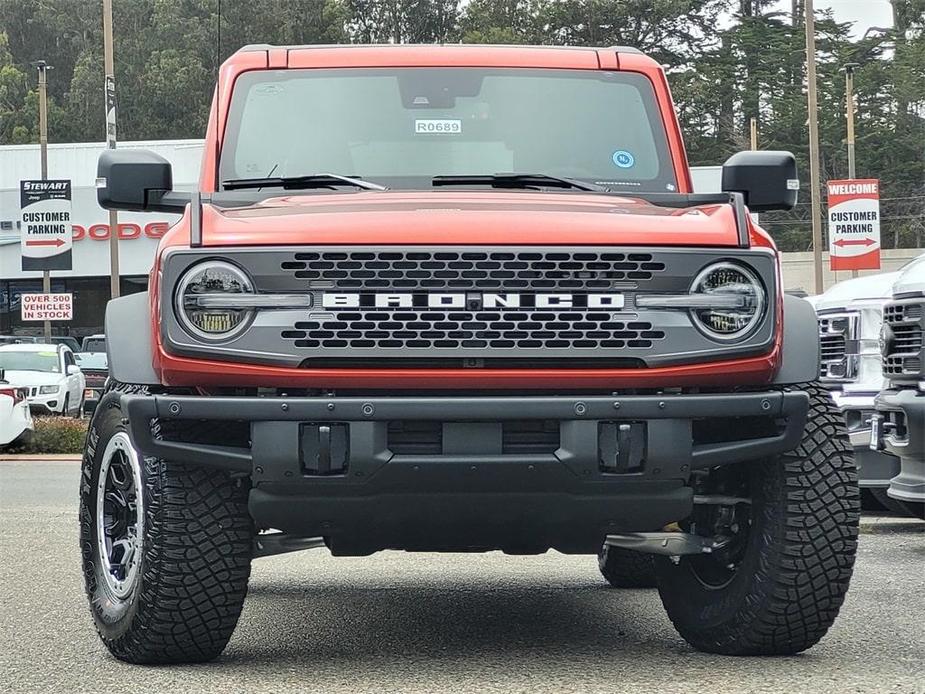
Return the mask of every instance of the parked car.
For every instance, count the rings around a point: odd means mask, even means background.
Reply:
[[[899,473],[891,479],[887,494],[911,509],[915,515],[925,520],[925,254],[904,269],[894,284],[892,298],[884,307],[884,323],[880,336],[883,371],[889,386],[876,397],[876,413],[872,422],[870,445],[873,450],[884,450],[900,459]]]
[[[90,413],[95,409],[103,392],[109,374],[107,356],[105,352],[79,352],[74,355],[77,363],[84,375],[86,381],[84,390],[83,407],[83,413]]]
[[[15,443],[29,436],[34,428],[32,417],[28,401],[26,397],[25,389],[10,384],[5,378],[5,372],[0,368],[0,447]]]
[[[34,413],[72,415],[78,416],[82,413],[85,378],[76,363],[73,352],[66,345],[38,344],[0,345],[0,368],[5,370],[6,377],[10,384],[26,389],[30,407]]]
[[[899,460],[891,454],[870,450],[871,419],[875,411],[874,400],[885,385],[881,364],[879,341],[882,322],[882,308],[891,296],[893,283],[899,275],[897,271],[844,280],[813,299],[820,332],[821,356],[820,381],[825,384],[845,418],[859,471],[863,508],[870,511],[886,509],[907,515],[909,511],[886,495],[891,480],[899,471]]]
[[[105,322],[112,387],[94,412],[84,458],[79,519],[85,588],[98,634],[115,658],[147,664],[210,660],[224,649],[242,609],[252,558],[325,545],[336,556],[365,556],[380,550],[541,553],[550,549],[598,557],[604,578],[618,588],[633,571],[657,585],[672,625],[700,651],[737,655],[793,654],[813,646],[832,625],[848,589],[856,552],[860,507],[855,465],[843,418],[818,379],[818,329],[811,305],[783,292],[775,243],[748,213],[794,208],[800,186],[792,153],[740,151],[722,167],[723,193],[695,194],[663,67],[634,49],[472,46],[258,47],[243,48],[222,66],[213,114],[223,128],[209,128],[200,191],[171,190],[171,164],[150,151],[108,150],[99,157],[97,199],[107,210],[174,211],[183,216],[161,240],[148,291],[109,301]]]
[[[95,334],[84,338],[79,351],[84,352],[106,352],[105,334]]]

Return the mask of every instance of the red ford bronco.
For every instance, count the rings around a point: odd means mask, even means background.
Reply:
[[[107,308],[106,331],[111,379],[91,422],[83,466],[80,519],[85,584],[98,633],[116,658],[141,663],[203,661],[220,654],[238,621],[254,557],[325,545],[336,556],[368,555],[380,550],[597,554],[604,577],[615,586],[655,584],[676,630],[697,649],[724,654],[789,654],[811,647],[833,623],[848,587],[856,549],[859,503],[855,466],[841,416],[818,381],[819,352],[815,314],[809,303],[783,294],[775,245],[748,213],[793,207],[799,187],[794,158],[786,152],[745,152],[725,164],[722,194],[695,194],[666,79],[658,64],[632,49],[435,46],[283,47],[260,45],[243,48],[223,65],[212,108],[200,181],[195,192],[173,191],[170,163],[146,151],[109,151],[99,159],[99,202],[106,209],[176,211],[184,216],[162,239],[146,292],[114,300]]]

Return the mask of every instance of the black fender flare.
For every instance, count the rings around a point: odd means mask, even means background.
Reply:
[[[144,385],[159,385],[160,381],[153,367],[153,341],[149,299],[149,293],[145,291],[108,301],[106,309],[105,322],[106,348],[110,378],[121,383]]]
[[[773,381],[774,384],[792,384],[812,382],[818,380],[820,369],[820,350],[817,318],[813,305],[801,298],[785,294],[783,298],[783,337],[781,351],[781,366]]]

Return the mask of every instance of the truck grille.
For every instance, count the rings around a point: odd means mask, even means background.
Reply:
[[[559,349],[580,348],[647,349],[666,336],[663,330],[654,329],[650,322],[613,320],[612,314],[604,312],[561,312],[504,310],[491,312],[447,312],[441,311],[405,312],[400,311],[340,312],[333,314],[333,320],[296,322],[293,329],[282,330],[281,336],[299,348],[448,349],[472,348],[509,349]]]
[[[888,303],[884,308],[884,329],[881,344],[883,356],[883,370],[886,377],[898,378],[907,377],[916,381],[923,373],[923,365],[925,358],[925,300],[919,298]]]
[[[842,382],[856,379],[858,372],[858,341],[857,343],[860,314],[853,312],[834,314],[826,314],[819,316],[818,321],[820,338],[821,380],[829,382]]]
[[[362,290],[412,289],[445,290],[451,289],[550,290],[590,290],[613,289],[616,282],[628,282],[631,287],[638,281],[651,280],[654,275],[665,270],[665,263],[655,261],[651,253],[543,251],[479,252],[454,251],[397,251],[359,252],[329,251],[294,253],[291,260],[285,260],[279,265],[282,271],[300,280],[307,280],[310,287]]]

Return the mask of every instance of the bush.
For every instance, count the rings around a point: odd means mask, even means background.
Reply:
[[[82,454],[88,428],[88,419],[77,419],[66,417],[45,416],[34,418],[34,432],[26,440],[17,442],[6,448],[4,452],[12,454]]]

